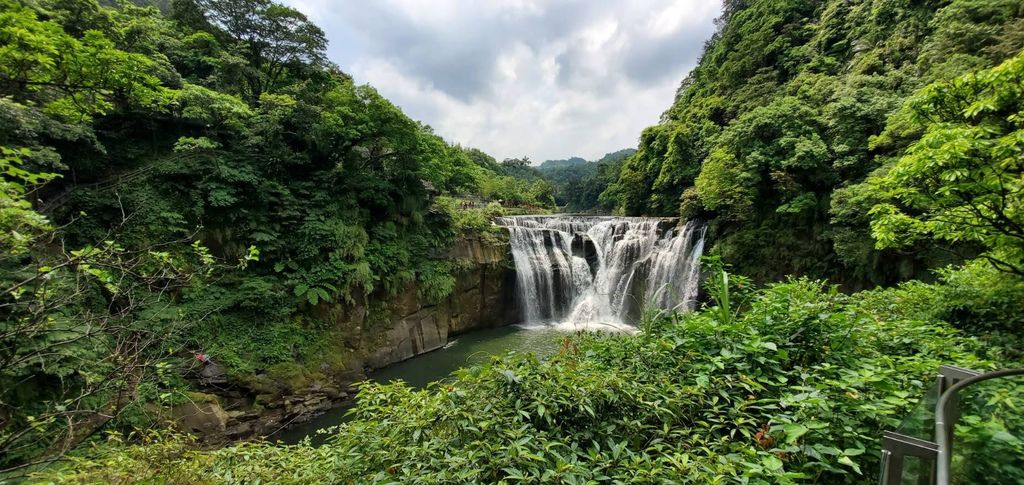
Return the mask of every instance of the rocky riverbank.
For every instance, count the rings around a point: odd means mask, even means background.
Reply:
[[[365,379],[366,373],[443,347],[452,337],[469,331],[511,324],[520,320],[513,302],[515,281],[507,240],[487,241],[477,238],[458,240],[446,254],[437,256],[456,262],[455,287],[448,297],[434,304],[422,297],[415,285],[411,285],[394,297],[375,294],[354,305],[323,303],[315,308],[318,319],[330,325],[345,337],[334,355],[324,363],[315,379],[300,374],[286,380],[268,373],[232,379],[209,363],[194,380],[199,392],[190,393],[188,400],[172,409],[169,418],[176,422],[178,428],[198,436],[202,442],[212,446],[235,440],[269,436],[290,425],[304,422],[331,409],[350,404],[356,392],[353,383]]]

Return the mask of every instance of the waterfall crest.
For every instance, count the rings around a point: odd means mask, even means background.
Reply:
[[[579,216],[516,216],[499,218],[496,222],[509,230],[512,254],[517,276],[517,293],[526,325],[561,325],[569,329],[630,329],[644,308],[693,310],[699,290],[700,258],[703,252],[705,229],[703,224],[693,221],[677,228],[676,219]]]

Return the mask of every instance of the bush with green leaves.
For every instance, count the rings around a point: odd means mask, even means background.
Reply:
[[[910,303],[932,301],[941,285],[918,284],[846,295],[825,284],[801,278],[755,290],[722,272],[708,279],[716,302],[693,314],[650,314],[636,335],[579,334],[565,337],[559,353],[543,362],[531,354],[512,354],[457,372],[454,378],[417,391],[401,383],[362,385],[352,419],[338,428],[324,447],[244,444],[212,452],[195,451],[173,440],[156,446],[101,447],[39,478],[71,482],[143,480],[303,483],[308,481],[378,483],[580,483],[606,482],[747,483],[871,483],[877,479],[881,431],[895,428],[930,387],[940,365],[950,363],[981,370],[1011,363],[986,357],[986,346]]]

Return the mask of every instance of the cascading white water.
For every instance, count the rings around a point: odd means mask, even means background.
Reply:
[[[630,329],[644,308],[693,310],[699,289],[699,260],[703,253],[705,226],[692,220],[679,230],[674,219],[570,216],[520,216],[499,218],[496,223],[508,228],[517,278],[517,289],[526,325],[561,325],[570,329]]]

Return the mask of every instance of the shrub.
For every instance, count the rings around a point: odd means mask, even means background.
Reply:
[[[951,363],[978,369],[990,369],[997,363],[979,356],[982,344],[909,302],[923,302],[946,290],[925,284],[846,295],[818,281],[794,279],[747,293],[740,311],[723,312],[714,307],[690,314],[653,314],[637,335],[580,334],[565,337],[560,353],[542,362],[531,354],[512,354],[457,372],[456,379],[416,391],[402,384],[364,383],[353,416],[323,447],[244,444],[212,452],[192,451],[156,456],[147,447],[109,447],[40,478],[75,481],[166,480],[197,483],[228,481],[298,483],[310,481],[396,483],[587,483],[591,482],[778,483],[868,483],[877,477],[881,431],[895,428],[925,393],[940,364]]]

